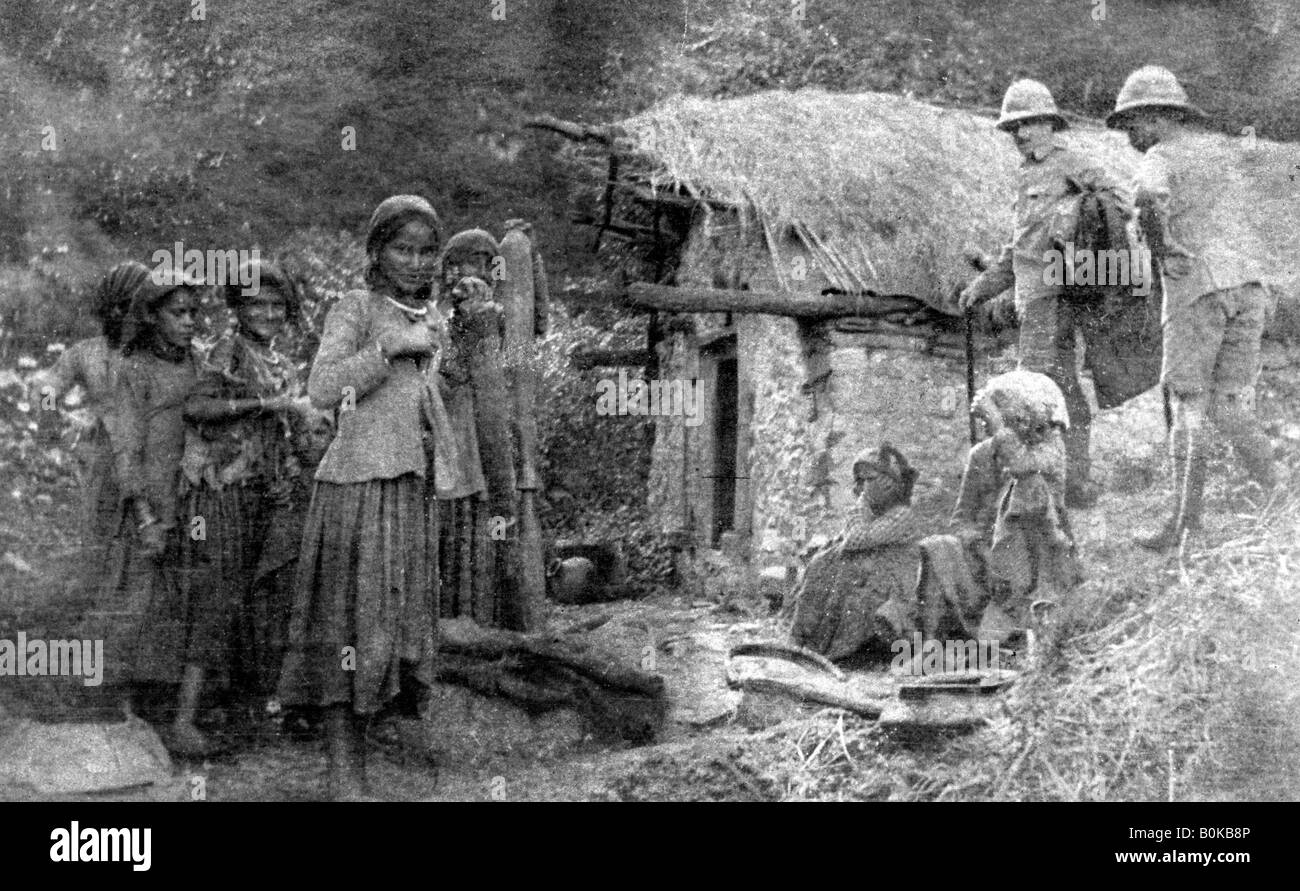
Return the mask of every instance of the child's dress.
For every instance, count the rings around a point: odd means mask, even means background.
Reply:
[[[181,483],[190,517],[203,517],[205,536],[200,540],[191,535],[185,540],[189,565],[206,565],[213,582],[223,593],[230,622],[226,635],[224,668],[237,688],[260,695],[271,695],[278,679],[287,633],[291,591],[287,581],[300,544],[302,507],[299,490],[302,465],[308,460],[308,432],[298,413],[257,412],[220,421],[188,422]],[[303,388],[289,357],[233,334],[217,342],[206,358],[190,402],[203,399],[237,400],[301,395]]]
[[[64,351],[54,365],[33,375],[31,386],[35,398],[43,400],[47,394],[44,390],[48,386],[50,395],[59,398],[78,385],[85,391],[84,408],[92,420],[92,426],[82,432],[76,447],[83,498],[81,521],[81,539],[86,552],[82,558],[85,566],[97,566],[104,558],[103,551],[114,534],[121,499],[116,480],[110,433],[115,428],[114,390],[121,361],[121,352],[110,347],[103,335],[78,342]]]
[[[385,358],[380,346],[384,333],[411,325],[408,315],[381,292],[354,291],[345,295],[329,314],[307,386],[314,406],[338,409],[337,433],[320,464],[305,523],[296,575],[288,647],[278,691],[286,706],[350,704],[355,714],[374,714],[400,691],[404,675],[427,685],[432,683],[439,590],[438,501],[429,469],[455,465],[457,449],[429,359]]]
[[[96,605],[98,614],[109,620],[110,640],[106,640],[105,653],[112,681],[177,683],[186,664],[207,668],[217,663],[224,640],[225,608],[203,564],[203,555],[188,549],[194,519],[180,502],[181,460],[185,442],[184,404],[197,382],[199,365],[189,350],[168,358],[143,351],[123,358],[116,400],[120,433],[113,441],[123,498],[113,533],[115,558],[106,566]],[[166,532],[166,550],[157,557],[145,553],[130,502],[144,498]]]

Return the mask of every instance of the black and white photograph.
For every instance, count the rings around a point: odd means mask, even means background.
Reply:
[[[145,802],[136,825],[159,826],[203,802],[306,803],[330,820],[338,802],[862,802],[864,820],[891,821],[890,802],[1039,803],[1256,803],[1300,800],[1300,6],[1282,0],[0,0],[0,803],[7,823],[38,801],[68,815],[45,843],[52,864],[117,858],[149,869],[142,837],[112,837],[80,806]],[[1251,822],[1127,819],[1097,862],[1250,863]]]

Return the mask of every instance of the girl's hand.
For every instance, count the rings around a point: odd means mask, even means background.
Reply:
[[[145,525],[140,528],[141,551],[148,557],[156,559],[162,555],[166,547],[166,529],[162,523],[155,521]]]
[[[402,357],[421,358],[431,356],[434,351],[432,336],[428,327],[421,323],[386,332],[379,339],[380,347],[385,357],[391,359]]]
[[[279,413],[299,409],[298,403],[298,399],[287,394],[283,394],[264,399],[263,404],[263,409],[268,412]]]
[[[475,277],[464,277],[454,287],[452,291],[453,299],[458,303],[464,302],[473,303],[484,303],[490,301],[492,296],[492,288],[487,282]]]

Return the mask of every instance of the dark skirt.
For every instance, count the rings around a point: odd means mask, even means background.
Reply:
[[[432,682],[438,595],[438,509],[431,487],[419,476],[408,474],[397,478],[345,484],[317,481],[306,518],[295,581],[288,647],[279,686],[279,699],[288,706],[350,704],[357,714],[373,714],[399,692],[403,662],[408,663],[415,679],[427,685]]]
[[[211,583],[225,601],[226,626],[220,630],[222,645],[216,655],[220,663],[210,665],[210,682],[258,695],[272,695],[284,656],[292,594],[291,566],[301,540],[301,520],[290,507],[278,505],[266,495],[262,485],[228,485],[218,491],[204,486],[189,497],[190,515],[205,518],[205,538],[187,542],[191,565],[206,567]]]
[[[498,543],[491,540],[488,502],[476,493],[467,497],[442,501],[440,531],[440,576],[441,582],[440,615],[445,618],[465,617],[487,626],[499,624],[496,562]]]
[[[877,610],[893,596],[909,592],[915,584],[920,552],[915,543],[900,543],[880,547],[871,551],[841,555],[838,548],[817,553],[808,565],[800,587],[793,595],[796,599],[792,637],[794,642],[836,660],[860,653],[881,657],[889,653],[891,643],[876,616]]]
[[[81,466],[79,473],[82,490],[81,527],[80,532],[83,552],[81,564],[86,573],[99,573],[107,549],[118,531],[118,523],[121,507],[121,499],[111,447],[106,429],[102,422],[97,424],[86,440],[77,448]],[[87,577],[96,583],[103,576],[96,575]]]
[[[140,536],[128,508],[121,505],[97,565],[99,581],[91,610],[86,614],[85,635],[105,639],[106,681],[179,683],[184,667],[218,668],[222,662],[228,611],[218,586],[214,584],[202,553],[190,547],[190,525],[184,516],[171,533],[164,553],[155,559],[142,552]]]

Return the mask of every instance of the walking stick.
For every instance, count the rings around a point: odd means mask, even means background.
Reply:
[[[973,403],[975,396],[975,384],[973,330],[973,310],[968,308],[963,311],[964,321],[964,338],[966,387],[968,410],[969,438],[972,447],[977,444],[977,426],[973,411]]]
[[[973,412],[973,404],[975,396],[974,341],[973,323],[974,319],[974,308],[969,306],[963,309],[965,366],[968,412],[969,440],[972,447],[977,444],[977,425]],[[966,257],[967,261],[976,272],[983,273],[989,266],[989,260],[979,253],[969,253]]]

